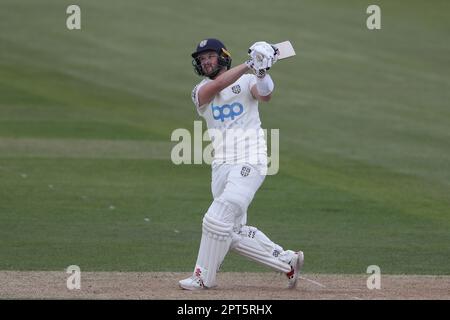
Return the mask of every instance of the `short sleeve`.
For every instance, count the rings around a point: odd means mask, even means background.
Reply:
[[[192,100],[199,114],[201,115],[205,105],[201,106],[199,105],[198,94],[199,89],[207,82],[202,81],[193,88],[191,95]]]
[[[197,84],[192,91],[191,96],[192,100],[194,104],[197,108],[199,107],[198,94],[198,90],[200,86],[200,84]]]

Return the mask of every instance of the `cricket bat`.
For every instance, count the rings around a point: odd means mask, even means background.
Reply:
[[[290,41],[285,41],[272,45],[275,46],[279,51],[278,60],[285,59],[296,55],[295,51]]]

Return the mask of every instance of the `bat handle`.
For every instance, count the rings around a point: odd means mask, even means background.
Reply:
[[[272,47],[274,51],[274,55],[279,55],[279,49],[275,46],[271,44]]]

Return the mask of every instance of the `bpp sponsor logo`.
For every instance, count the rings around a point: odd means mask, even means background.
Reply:
[[[231,118],[232,121],[237,116],[238,116],[243,113],[244,108],[243,107],[239,102],[236,102],[232,104],[227,104],[220,106],[213,106],[212,104],[212,109],[213,117],[215,120],[219,120],[223,123],[226,118]]]

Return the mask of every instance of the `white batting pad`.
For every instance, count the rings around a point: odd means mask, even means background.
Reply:
[[[280,246],[271,241],[265,234],[256,228],[247,226],[243,226],[238,234],[233,235],[233,243],[231,249],[239,254],[273,269],[276,271],[287,273],[291,271],[291,267],[288,263],[291,257],[287,257],[288,252],[283,250]]]
[[[216,276],[218,268],[224,259],[230,247],[233,224],[220,221],[206,214],[203,220],[203,225],[202,236],[195,271],[201,270],[202,272],[201,277],[205,286],[208,287],[212,287],[216,285]]]

